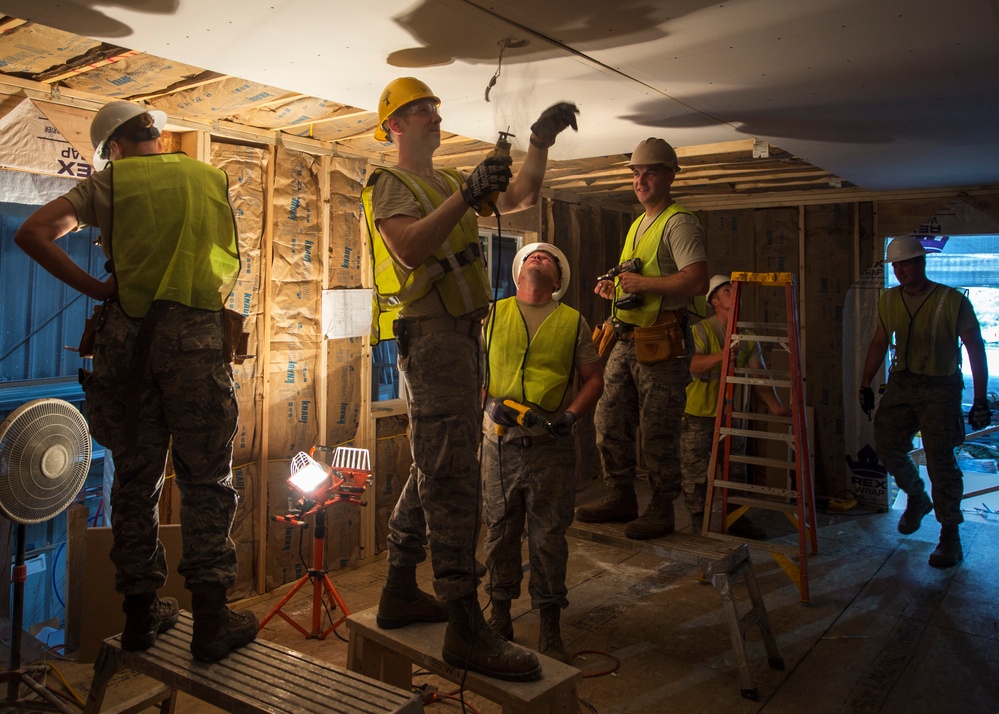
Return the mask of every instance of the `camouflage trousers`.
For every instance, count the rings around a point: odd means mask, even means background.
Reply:
[[[238,497],[231,485],[232,446],[238,415],[230,366],[222,358],[222,314],[174,304],[157,321],[142,378],[130,392],[129,374],[133,348],[139,329],[139,321],[127,318],[115,304],[95,341],[93,371],[84,381],[87,414],[92,437],[111,451],[116,470],[111,496],[113,545],[110,556],[116,568],[115,589],[123,595],[155,591],[166,582],[167,570],[163,546],[158,537],[158,502],[164,482],[164,469],[169,448],[181,498],[181,530],[183,545],[178,571],[189,587],[198,583],[234,585],[236,574],[236,555],[230,532]],[[128,399],[136,406],[134,444],[126,438]]]
[[[478,449],[482,419],[479,344],[477,339],[451,332],[437,332],[409,340],[407,354],[399,357],[399,369],[409,391],[408,409],[413,467],[389,520],[388,559],[391,566],[412,567],[426,559],[426,544],[430,546],[435,592],[443,600],[460,598],[475,592],[478,583],[475,573],[475,553],[479,524],[480,488]]]
[[[673,359],[654,364],[640,364],[635,360],[634,342],[619,340],[612,349],[604,373],[605,387],[595,413],[596,439],[602,462],[606,484],[613,489],[632,489],[637,469],[636,446],[636,430],[641,429],[641,451],[653,490],[672,501],[681,494],[681,473],[679,453],[680,424],[686,402],[685,388],[691,379],[688,359]]]
[[[555,604],[563,608],[568,606],[566,580],[568,549],[565,534],[572,521],[575,498],[575,447],[573,439],[545,440],[535,444],[499,443],[491,438],[485,438],[481,446],[484,488],[484,519],[487,529],[485,544],[486,565],[490,572],[488,590],[495,600],[513,600],[520,596],[523,574],[521,544],[526,525],[530,570],[528,590],[533,609]]]
[[[875,416],[874,424],[876,452],[901,489],[912,496],[925,490],[917,468],[909,454],[913,447],[913,438],[918,431],[921,435],[927,470],[932,488],[932,498],[936,519],[942,524],[959,524],[964,521],[961,509],[963,490],[963,475],[955,458],[954,449],[963,443],[965,434],[962,403],[963,380],[960,373],[950,377],[934,377],[898,372],[891,374]]]
[[[703,417],[685,413],[682,418],[682,425],[680,447],[683,490],[686,507],[689,513],[700,513],[704,511],[706,496],[707,480],[714,440],[715,417]],[[730,461],[729,468],[730,480],[746,482],[746,464]],[[729,436],[732,440],[731,453],[738,454],[746,454],[746,437]]]

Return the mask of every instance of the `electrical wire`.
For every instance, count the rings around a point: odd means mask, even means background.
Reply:
[[[609,653],[598,650],[583,649],[576,652],[569,658],[568,663],[571,664],[574,659],[584,654],[595,654],[612,660],[612,665],[611,667],[593,672],[583,672],[583,678],[591,678],[609,675],[617,671],[620,666],[620,660],[615,656]]]
[[[85,700],[75,691],[58,668],[50,662],[46,662],[48,668],[53,672],[75,701],[81,708],[84,708],[86,704]],[[57,694],[61,694],[60,692],[56,692]]]

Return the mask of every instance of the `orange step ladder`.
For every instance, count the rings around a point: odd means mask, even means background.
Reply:
[[[725,340],[726,349],[722,364],[714,440],[709,466],[704,520],[701,534],[710,535],[712,506],[717,492],[722,504],[721,533],[725,534],[730,526],[752,507],[783,511],[799,534],[797,551],[777,548],[776,544],[750,542],[751,547],[765,547],[798,588],[801,602],[808,602],[807,557],[818,553],[815,505],[800,356],[800,343],[795,278],[791,273],[732,272],[732,304]],[[746,322],[740,319],[742,287],[746,284],[785,288],[787,323]],[[746,385],[747,391],[754,385],[771,386],[790,394],[791,416],[781,416],[749,411],[737,411],[736,385]],[[740,342],[751,341],[778,345],[788,353],[789,371],[737,367],[733,355],[738,353]],[[788,471],[786,488],[763,486],[730,480],[730,466],[733,462]],[[775,441],[787,444],[787,459],[733,453],[730,437],[743,437],[747,440]],[[765,428],[774,424],[781,426],[780,431]],[[737,506],[730,514],[729,503]],[[742,493],[729,496],[729,490]],[[797,554],[797,565],[791,558]]]

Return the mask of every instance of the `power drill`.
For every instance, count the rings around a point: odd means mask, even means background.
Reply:
[[[488,397],[484,409],[489,416],[494,421],[497,435],[502,435],[506,433],[508,427],[519,426],[530,428],[536,426],[548,426],[548,420],[530,408],[526,406],[509,399],[501,400],[494,397]]]
[[[509,132],[500,131],[499,136],[494,148],[487,157],[507,157],[510,155],[511,145],[507,138],[516,136]],[[482,206],[477,212],[480,217],[487,217],[493,214],[493,207],[498,199],[500,192],[496,191],[491,194],[486,200],[482,202]]]
[[[607,280],[613,281],[619,274],[627,272],[638,273],[643,269],[643,262],[641,258],[634,258],[625,261],[613,267],[606,273],[598,277],[597,282]],[[639,307],[643,301],[643,295],[636,293],[627,293],[615,301],[615,308],[619,310],[627,310]]]

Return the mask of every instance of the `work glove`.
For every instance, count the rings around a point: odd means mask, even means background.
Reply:
[[[490,156],[481,162],[471,173],[461,187],[461,194],[464,201],[472,208],[478,212],[483,208],[483,204],[496,192],[504,192],[507,188],[512,177],[510,166],[512,159],[508,156]]]
[[[570,126],[578,132],[576,116],[579,112],[575,104],[567,102],[560,102],[543,111],[539,118],[531,127],[532,136],[531,143],[540,148],[547,149],[555,143],[557,135]]]
[[[870,419],[875,406],[874,399],[874,393],[871,387],[861,387],[859,390],[859,402],[862,410],[868,417]]]
[[[515,427],[519,425],[517,421],[518,412],[512,408],[503,404],[502,400],[493,397],[489,397],[486,402],[484,409],[496,425],[507,427]]]
[[[552,422],[546,423],[546,429],[551,437],[558,439],[574,436],[575,432],[576,415],[570,411],[566,411]]]
[[[975,398],[972,406],[968,414],[968,422],[972,429],[976,431],[988,427],[991,423],[991,412],[989,408],[987,399],[983,398]]]

